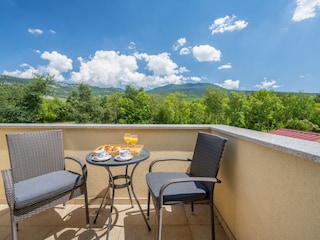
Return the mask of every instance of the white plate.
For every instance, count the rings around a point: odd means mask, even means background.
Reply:
[[[133,156],[132,155],[128,155],[128,156],[124,158],[119,155],[118,154],[115,158],[116,161],[127,161],[133,158]]]
[[[111,159],[112,156],[111,155],[107,155],[102,157],[98,157],[96,156],[92,157],[92,161],[98,162],[101,161],[106,161],[110,159]]]

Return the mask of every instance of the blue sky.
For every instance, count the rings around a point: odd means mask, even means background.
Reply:
[[[149,89],[169,84],[208,82],[230,89],[239,90],[252,90],[267,89],[284,92],[305,92],[320,93],[320,0],[259,0],[253,1],[219,0],[115,0],[75,0],[0,0],[0,74],[28,78],[34,73],[52,75],[56,81],[72,83],[80,82],[102,87],[123,87],[127,85]]]

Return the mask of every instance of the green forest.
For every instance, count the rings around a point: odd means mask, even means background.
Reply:
[[[52,85],[53,81],[51,76],[35,75],[28,84],[10,83],[2,82],[0,90],[0,123],[101,123],[124,124],[222,124],[261,131],[268,131],[281,128],[286,128],[310,131],[320,131],[320,94],[290,93],[282,93],[266,90],[249,92],[235,91],[229,91],[211,86],[207,87],[204,97],[191,99],[181,92],[174,92],[164,96],[157,94],[146,93],[143,88],[137,89],[128,85],[123,92],[115,92],[107,96],[94,96],[92,90],[89,85],[81,83],[73,87],[71,92],[65,100],[57,97],[52,98],[54,89]]]

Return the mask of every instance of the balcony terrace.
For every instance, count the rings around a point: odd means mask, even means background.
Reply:
[[[320,235],[320,200],[320,143],[302,140],[223,125],[103,125],[53,124],[0,124],[0,169],[10,167],[5,137],[5,133],[55,129],[63,129],[66,155],[74,155],[84,159],[86,154],[100,145],[110,143],[122,143],[124,132],[138,133],[140,143],[151,151],[150,158],[138,166],[134,178],[135,189],[144,209],[146,209],[147,188],[145,178],[149,163],[154,159],[160,157],[191,157],[198,131],[210,132],[229,138],[219,174],[222,183],[215,187],[215,211],[218,219],[216,233],[217,239],[237,239],[241,240],[260,239],[317,239]],[[97,222],[89,229],[85,228],[85,221],[82,198],[67,202],[66,208],[59,206],[19,223],[19,239],[105,239],[108,208],[103,209]],[[164,224],[164,239],[210,239],[210,234],[208,206],[204,204],[196,204],[194,216],[190,212],[190,206],[174,206],[165,209]],[[155,239],[155,217],[153,212],[149,221],[153,230],[149,233],[137,207],[131,208],[126,189],[118,189],[116,193],[114,221],[110,239]],[[88,191],[90,207],[90,218],[91,224],[108,182],[108,177],[105,169],[88,164]],[[0,188],[0,239],[10,239],[10,221],[2,182]],[[170,165],[171,170],[179,169],[177,165]],[[70,165],[71,170],[76,166]]]

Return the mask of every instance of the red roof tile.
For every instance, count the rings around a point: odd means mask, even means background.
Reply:
[[[320,133],[303,131],[296,130],[290,129],[281,128],[281,129],[271,131],[268,133],[284,136],[301,139],[311,141],[320,142]]]

